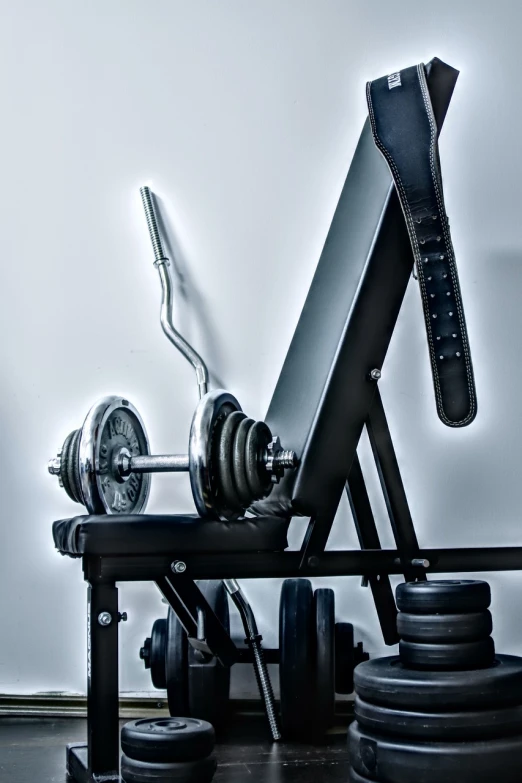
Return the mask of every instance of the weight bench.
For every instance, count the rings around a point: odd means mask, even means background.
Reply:
[[[190,553],[231,553],[284,551],[287,546],[287,533],[289,520],[283,517],[257,517],[232,521],[204,520],[194,515],[149,515],[83,516],[55,522],[53,526],[53,535],[56,548],[62,553],[72,557],[93,556],[153,556],[163,552]]]
[[[522,548],[420,550],[379,392],[378,380],[414,264],[412,248],[400,204],[388,167],[376,147],[368,121],[363,128],[311,287],[285,361],[265,421],[300,458],[298,469],[286,474],[267,499],[253,503],[248,517],[231,521],[205,520],[193,515],[108,515],[78,516],[53,523],[54,544],[61,554],[82,559],[84,575],[89,586],[88,633],[88,746],[69,746],[68,773],[78,782],[119,780],[118,667],[118,581],[154,581],[193,640],[198,638],[198,610],[205,609],[206,622],[203,646],[228,667],[239,659],[239,651],[198,590],[195,580],[348,575],[364,575],[372,591],[385,643],[397,642],[395,602],[388,575],[402,573],[407,581],[426,578],[426,573],[522,569]],[[396,543],[396,550],[382,550],[356,448],[365,427],[369,436]],[[438,128],[442,125],[459,74],[436,58],[426,68],[428,88]],[[343,491],[347,492],[361,547],[360,551],[324,551]],[[303,516],[303,543],[298,551],[287,550],[287,533],[291,517]]]

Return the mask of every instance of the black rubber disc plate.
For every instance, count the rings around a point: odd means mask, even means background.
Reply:
[[[491,592],[488,582],[477,580],[433,580],[429,581],[403,583],[398,585],[396,592],[397,606],[401,612],[424,614],[479,612],[487,610],[491,601]]]
[[[398,656],[378,658],[362,663],[354,669],[355,692],[366,701],[396,708],[425,709],[428,704],[432,709],[460,710],[522,704],[522,658],[505,655],[497,655],[494,664],[489,668],[467,671],[444,671],[432,672],[410,669],[403,666]]]
[[[492,617],[490,612],[487,610],[482,612],[459,614],[445,614],[423,615],[400,612],[397,617],[397,629],[401,639],[418,642],[433,643],[450,643],[474,641],[486,638],[492,633]]]
[[[360,725],[369,731],[381,734],[390,734],[404,739],[413,738],[426,741],[439,740],[452,740],[450,741],[490,739],[522,733],[522,705],[478,710],[427,712],[427,708],[421,711],[402,710],[368,703],[356,696],[355,701],[355,716]]]
[[[135,760],[159,763],[186,762],[208,757],[212,753],[215,743],[215,733],[213,727],[207,722],[192,718],[172,718],[146,719],[132,721],[124,725],[121,732],[121,745],[123,753],[127,756]]]
[[[298,739],[307,737],[311,732],[313,699],[315,688],[314,667],[315,643],[312,583],[305,579],[288,579],[283,583],[280,602],[280,665],[281,719],[283,735]]]
[[[374,780],[390,783],[437,783],[444,781],[451,783],[490,783],[497,780],[507,783],[519,783],[522,764],[522,736],[484,741],[464,742],[420,742],[416,740],[401,740],[367,732],[355,720],[348,730],[348,747],[351,763],[357,772]]]
[[[216,758],[210,757],[190,762],[168,763],[154,763],[134,760],[124,755],[122,755],[121,768],[122,779],[124,783],[211,783],[215,773],[217,765]]]

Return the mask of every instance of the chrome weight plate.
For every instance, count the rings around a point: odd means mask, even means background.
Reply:
[[[200,401],[194,414],[191,426],[189,444],[189,466],[191,487],[197,511],[201,518],[220,519],[226,519],[226,515],[222,513],[220,500],[215,478],[218,472],[212,467],[213,439],[214,432],[218,424],[234,411],[241,411],[241,407],[234,396],[223,390],[216,390],[206,394]]]
[[[82,427],[79,448],[79,477],[84,504],[90,514],[138,514],[145,508],[150,490],[150,474],[134,474],[124,477],[120,476],[115,466],[116,456],[123,447],[133,456],[149,454],[148,438],[142,421],[137,411],[128,400],[117,396],[108,396],[97,402],[90,410]]]

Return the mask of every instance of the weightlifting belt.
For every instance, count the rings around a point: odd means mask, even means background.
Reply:
[[[444,424],[454,427],[467,426],[475,418],[477,407],[472,364],[456,264],[444,202],[438,147],[438,133],[426,80],[425,67],[421,64],[367,83],[367,98],[372,132],[376,144],[389,166],[402,207],[413,251],[422,298],[438,414]]]

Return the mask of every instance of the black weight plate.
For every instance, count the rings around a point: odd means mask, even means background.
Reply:
[[[403,740],[370,733],[354,721],[348,729],[348,746],[351,764],[358,773],[389,783],[440,783],[445,780],[451,783],[487,783],[498,779],[505,783],[519,783],[522,764],[522,736],[484,741],[456,742],[420,742],[416,740]]]
[[[397,629],[401,638],[410,641],[430,643],[443,642],[443,643],[476,641],[488,637],[492,631],[492,615],[487,609],[483,612],[458,614],[421,615],[400,612],[397,617]]]
[[[213,726],[207,722],[192,718],[171,718],[164,719],[143,719],[130,722],[124,725],[121,732],[121,747],[124,754],[132,759],[142,761],[151,761],[156,763],[192,761],[208,757],[213,751],[215,743],[215,734]]]
[[[315,667],[315,685],[316,689],[313,719],[315,733],[319,735],[323,734],[333,725],[335,717],[335,595],[333,590],[322,588],[316,590],[314,594],[314,611],[316,644]]]
[[[354,647],[354,626],[350,623],[339,622],[335,626],[335,691],[339,694],[351,694],[354,689],[354,685],[353,674],[355,666]]]
[[[189,762],[157,763],[134,760],[123,754],[121,761],[121,774],[123,783],[211,783],[217,767],[216,759],[212,757]]]
[[[81,435],[81,430],[75,430],[69,434],[63,444],[61,458],[60,476],[62,480],[63,486],[68,496],[75,502],[81,502],[81,492],[79,488],[78,463],[78,446]]]
[[[234,481],[238,496],[244,508],[248,508],[252,501],[252,495],[248,483],[246,472],[246,441],[248,433],[254,422],[251,418],[244,418],[240,423],[235,434],[233,448],[233,465]]]
[[[306,579],[289,579],[284,581],[281,592],[279,625],[280,655],[279,671],[280,675],[280,700],[282,728],[284,736],[299,739],[307,738],[313,731],[312,707],[314,692],[314,679],[313,675],[315,651],[313,608],[313,593],[310,581]]]
[[[67,468],[68,472],[68,479],[74,495],[80,503],[82,496],[79,471],[79,450],[81,435],[81,430],[79,429],[74,433],[70,447],[70,457]]]
[[[475,580],[434,580],[398,584],[396,592],[397,606],[400,611],[415,614],[454,614],[485,611],[491,603],[491,596],[490,587],[487,582]]]
[[[188,715],[188,646],[187,635],[184,629],[173,610],[169,607],[167,620],[165,662],[166,684],[169,712],[171,716]]]
[[[427,741],[438,740],[459,741],[497,738],[522,733],[522,706],[518,705],[484,710],[446,711],[434,712],[401,710],[369,703],[355,696],[355,716],[360,725],[372,732],[394,735],[405,739],[412,738]]]
[[[68,434],[62,446],[60,460],[60,477],[63,483],[63,487],[67,494],[74,502],[78,502],[74,495],[73,488],[69,485],[68,466],[71,450],[71,443],[78,430],[75,430]]]
[[[167,623],[167,619],[159,619],[154,622],[151,634],[150,655],[150,665],[152,682],[154,687],[160,689],[164,689],[167,687],[166,674],[166,645]]]
[[[398,656],[372,659],[357,665],[354,674],[355,692],[366,701],[396,708],[423,709],[428,705],[435,710],[460,710],[522,704],[522,658],[506,655],[497,655],[494,664],[489,668],[467,671],[438,671],[430,672],[404,667]]]
[[[243,508],[242,503],[235,486],[234,477],[233,452],[234,440],[237,429],[246,416],[242,411],[234,411],[225,419],[220,429],[217,445],[218,447],[218,457],[215,464],[216,470],[217,491],[219,496],[222,497],[225,505],[232,512],[238,514],[242,512]]]
[[[247,434],[245,451],[246,457],[246,462],[245,466],[247,479],[251,494],[254,499],[260,499],[266,497],[269,493],[273,485],[269,474],[263,462],[263,455],[272,439],[272,435],[267,425],[263,422],[258,421],[252,425]]]
[[[189,710],[188,715],[210,722],[218,732],[227,725],[229,706],[230,678],[230,668],[222,666],[220,662],[214,657],[209,660],[198,651],[189,646],[188,690]],[[230,628],[228,594],[222,582],[213,580],[198,581],[198,586],[203,595],[228,633]]]
[[[495,656],[495,649],[493,639],[490,637],[477,641],[458,643],[423,643],[401,640],[399,644],[399,656],[404,665],[416,668],[432,670],[439,669],[454,670],[475,669],[487,667],[493,663]]]

